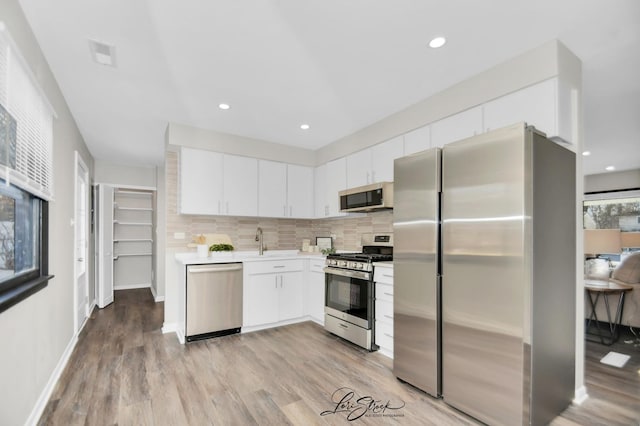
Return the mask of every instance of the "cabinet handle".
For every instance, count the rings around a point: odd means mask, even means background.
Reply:
[[[277,290],[278,281],[277,283],[278,277],[279,276],[276,276],[274,277],[275,281],[275,287]]]
[[[342,323],[339,323],[338,325],[346,329],[348,329],[348,326]]]
[[[218,214],[221,214],[222,213],[221,208],[221,200],[218,200]]]
[[[375,171],[372,171],[371,174],[371,183],[375,182],[376,181],[375,178]]]
[[[273,268],[285,268],[285,265],[274,265]]]
[[[292,211],[292,206],[289,206],[289,216],[291,217],[293,216]]]
[[[391,296],[392,298],[393,294],[392,293],[384,292],[383,293],[384,295]]]
[[[393,316],[389,315],[384,314],[386,315],[383,316],[389,319],[393,319]]]
[[[283,216],[286,216],[286,205],[283,205]]]
[[[383,333],[385,337],[386,336],[390,338],[394,338],[392,337],[394,336],[387,333]]]
[[[384,277],[393,278],[393,275],[387,274],[383,274]]]
[[[367,184],[371,183],[370,178],[370,173],[371,172],[367,171],[366,176],[366,180]]]

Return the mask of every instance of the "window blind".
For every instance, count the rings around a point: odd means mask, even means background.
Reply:
[[[53,127],[54,111],[22,56],[10,36],[4,24],[0,21],[0,103],[16,122],[15,139],[15,162],[0,164],[0,174],[6,181],[48,201],[53,200]],[[1,133],[6,137],[7,132]],[[1,145],[7,141],[0,141]]]

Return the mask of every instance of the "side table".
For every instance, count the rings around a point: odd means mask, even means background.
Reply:
[[[585,279],[585,290],[590,302],[591,312],[587,320],[585,329],[587,340],[594,341],[598,341],[605,345],[611,345],[617,341],[619,337],[619,328],[621,321],[624,305],[625,294],[633,289],[633,287],[605,280]],[[608,327],[602,328],[597,316],[596,308],[600,299],[604,300],[607,316]],[[619,295],[615,315],[613,318],[611,315],[609,296],[611,295]]]

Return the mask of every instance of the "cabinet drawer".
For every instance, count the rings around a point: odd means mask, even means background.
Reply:
[[[386,284],[393,285],[393,267],[386,267],[376,266],[374,274],[374,282]]]
[[[276,273],[284,272],[301,271],[303,270],[303,260],[299,259],[293,260],[271,260],[267,261],[245,262],[244,266],[246,273],[251,274]]]
[[[389,350],[391,352],[393,352],[394,343],[393,336],[393,326],[376,320],[375,343],[382,348]]]
[[[324,273],[325,261],[324,259],[320,260],[310,260],[310,266],[309,268],[311,272],[317,272]]]
[[[376,283],[375,291],[375,295],[376,299],[390,301],[388,302],[393,302],[393,286],[382,284]]]
[[[387,323],[393,323],[393,303],[384,300],[376,299],[375,304],[375,315],[376,321],[381,321]]]

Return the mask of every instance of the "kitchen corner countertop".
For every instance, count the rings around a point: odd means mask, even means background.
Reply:
[[[374,265],[380,267],[394,268],[393,267],[393,261],[382,261],[380,262],[373,262]]]
[[[296,250],[267,250],[263,255],[259,255],[257,251],[245,251],[217,252],[212,257],[211,255],[205,258],[198,256],[196,252],[177,253],[175,256],[176,261],[184,265],[238,262],[254,262],[276,260],[307,259],[324,259],[326,256],[320,253],[315,253],[303,252]]]

